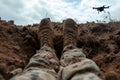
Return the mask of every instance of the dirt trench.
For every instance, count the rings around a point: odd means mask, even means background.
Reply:
[[[120,78],[120,22],[112,22],[104,24],[102,23],[96,23],[92,22],[90,23],[82,24],[78,24],[78,32],[77,45],[78,47],[83,49],[83,53],[86,54],[87,57],[93,60],[94,60],[106,77],[106,80],[116,80]],[[25,66],[28,62],[31,56],[35,54],[38,49],[40,48],[39,43],[40,45],[37,33],[38,28],[38,24],[34,25],[20,26],[15,25],[10,25],[6,23],[7,24],[0,24],[0,80],[2,80],[3,77],[7,80],[13,76],[12,72],[16,70],[21,71],[23,70]],[[57,56],[60,58],[62,52],[63,46],[62,23],[57,23],[53,22],[54,34],[54,45],[56,52]],[[14,74],[18,74],[16,73],[18,72],[14,73]]]

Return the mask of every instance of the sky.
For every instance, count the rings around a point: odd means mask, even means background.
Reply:
[[[4,20],[14,20],[15,22],[15,24],[21,25],[25,25],[29,24],[38,23],[42,20],[41,19],[48,17],[52,20],[51,21],[57,22],[61,22],[65,19],[67,18],[71,18],[75,20],[78,23],[82,23],[95,21],[99,20],[103,21],[103,20],[107,21],[111,20],[105,16],[111,16],[110,18],[113,20],[120,20],[120,4],[120,0],[1,0],[0,3],[0,17]],[[105,5],[110,6],[110,8],[105,10],[107,12],[102,12],[98,14],[98,12],[97,11],[92,9],[92,7],[97,7],[102,6]],[[107,13],[109,12],[110,14]]]

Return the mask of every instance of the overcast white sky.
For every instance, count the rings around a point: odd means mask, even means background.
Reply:
[[[103,20],[107,20],[105,18],[108,14],[103,12],[99,14],[98,13],[97,11],[92,9],[92,7],[96,7],[105,5],[112,6],[108,9],[106,9],[106,13],[107,12],[109,11],[111,15],[111,18],[116,20],[120,20],[120,0],[0,0],[0,17],[2,17],[2,19],[9,20],[14,20],[16,24],[20,24],[24,25],[36,23],[39,23],[41,19],[46,17],[50,17],[52,21],[59,22],[57,21],[61,22],[64,19],[68,18],[72,18],[76,20],[77,22],[81,23],[89,21]]]

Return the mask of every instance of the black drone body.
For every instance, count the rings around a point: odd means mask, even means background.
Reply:
[[[99,7],[93,7],[93,9],[95,9],[99,12],[97,13],[104,11],[105,13],[105,9],[107,9],[111,6],[106,6],[106,8],[104,4],[103,6]]]

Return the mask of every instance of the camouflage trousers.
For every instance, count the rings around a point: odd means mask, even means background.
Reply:
[[[82,53],[81,49],[73,49],[64,51],[60,60],[60,62],[56,56],[55,51],[49,47],[45,46],[44,46],[39,50],[38,50],[36,54],[32,57],[22,73],[18,74],[9,80],[104,80],[104,76],[96,64],[91,60],[86,58],[86,56]]]

